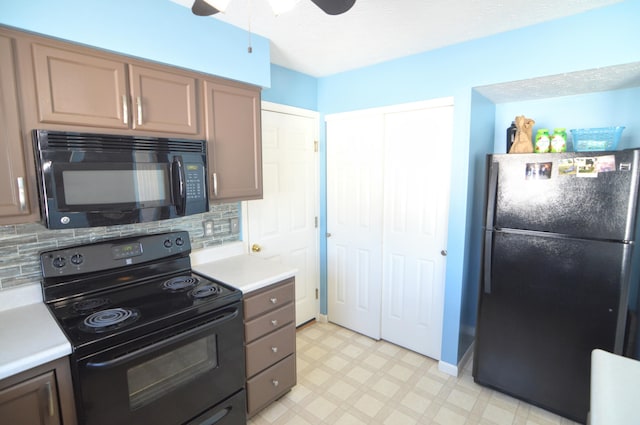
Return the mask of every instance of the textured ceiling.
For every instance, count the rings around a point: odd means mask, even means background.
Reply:
[[[640,87],[640,62],[632,63],[550,76],[485,86],[476,87],[475,90],[490,100],[494,103],[500,103],[556,97],[636,87]]]
[[[591,9],[617,3],[622,0],[382,0],[357,0],[352,9],[342,15],[330,16],[325,14],[309,0],[300,0],[293,11],[275,17],[266,0],[231,0],[228,11],[204,18],[193,15],[195,19],[218,19],[265,37],[271,41],[271,62],[316,77],[320,77],[454,44],[579,13]],[[169,0],[190,8],[194,0]]]

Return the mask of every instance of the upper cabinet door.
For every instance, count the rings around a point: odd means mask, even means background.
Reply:
[[[8,223],[12,223],[17,216],[29,215],[30,211],[28,207],[26,190],[27,178],[20,126],[19,109],[16,89],[17,85],[13,57],[12,42],[10,38],[0,36],[0,65],[0,212],[0,224],[5,224],[8,218]]]
[[[91,55],[34,43],[32,48],[36,86],[39,121],[45,123],[70,124],[125,129],[129,129],[127,81],[126,83],[126,63]]]
[[[208,164],[210,176],[210,200],[214,202],[258,199],[262,199],[262,155],[260,109],[260,89],[248,86],[244,88],[208,81],[204,82],[205,97],[206,135],[208,145]]]
[[[98,127],[116,129],[179,134],[202,137],[202,131],[199,125],[196,78],[183,72],[133,65],[106,54],[79,51],[36,43],[32,44],[39,123],[46,123]]]
[[[132,128],[136,130],[158,131],[191,135],[200,135],[197,102],[197,80],[187,75],[143,67],[136,65],[130,65],[130,71],[132,115]]]

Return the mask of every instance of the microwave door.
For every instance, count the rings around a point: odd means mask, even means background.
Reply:
[[[186,197],[185,174],[183,161],[181,156],[175,156],[173,159],[171,168],[172,172],[171,178],[172,182],[172,194],[177,216],[185,216]]]

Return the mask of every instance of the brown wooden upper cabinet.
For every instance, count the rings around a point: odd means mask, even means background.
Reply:
[[[7,224],[21,218],[31,215],[27,194],[27,187],[28,177],[26,172],[22,138],[17,89],[16,70],[14,61],[13,42],[11,38],[0,35],[0,88],[0,224]]]
[[[32,48],[39,122],[144,131],[173,133],[194,136],[202,136],[198,121],[197,82],[196,78],[182,72],[143,66],[120,61],[117,57],[104,54],[72,50],[33,42]]]
[[[205,80],[204,89],[206,138],[208,142],[208,155],[210,198],[211,202],[262,199],[262,155],[260,114],[261,108],[259,87],[236,86]]]

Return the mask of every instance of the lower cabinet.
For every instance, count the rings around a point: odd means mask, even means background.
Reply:
[[[68,360],[64,358],[37,367],[10,377],[0,381],[0,416],[2,423],[14,425],[76,425],[76,419]]]
[[[296,383],[295,298],[295,278],[291,278],[246,295],[244,301],[247,387],[247,401],[248,417],[252,416],[291,389]]]

